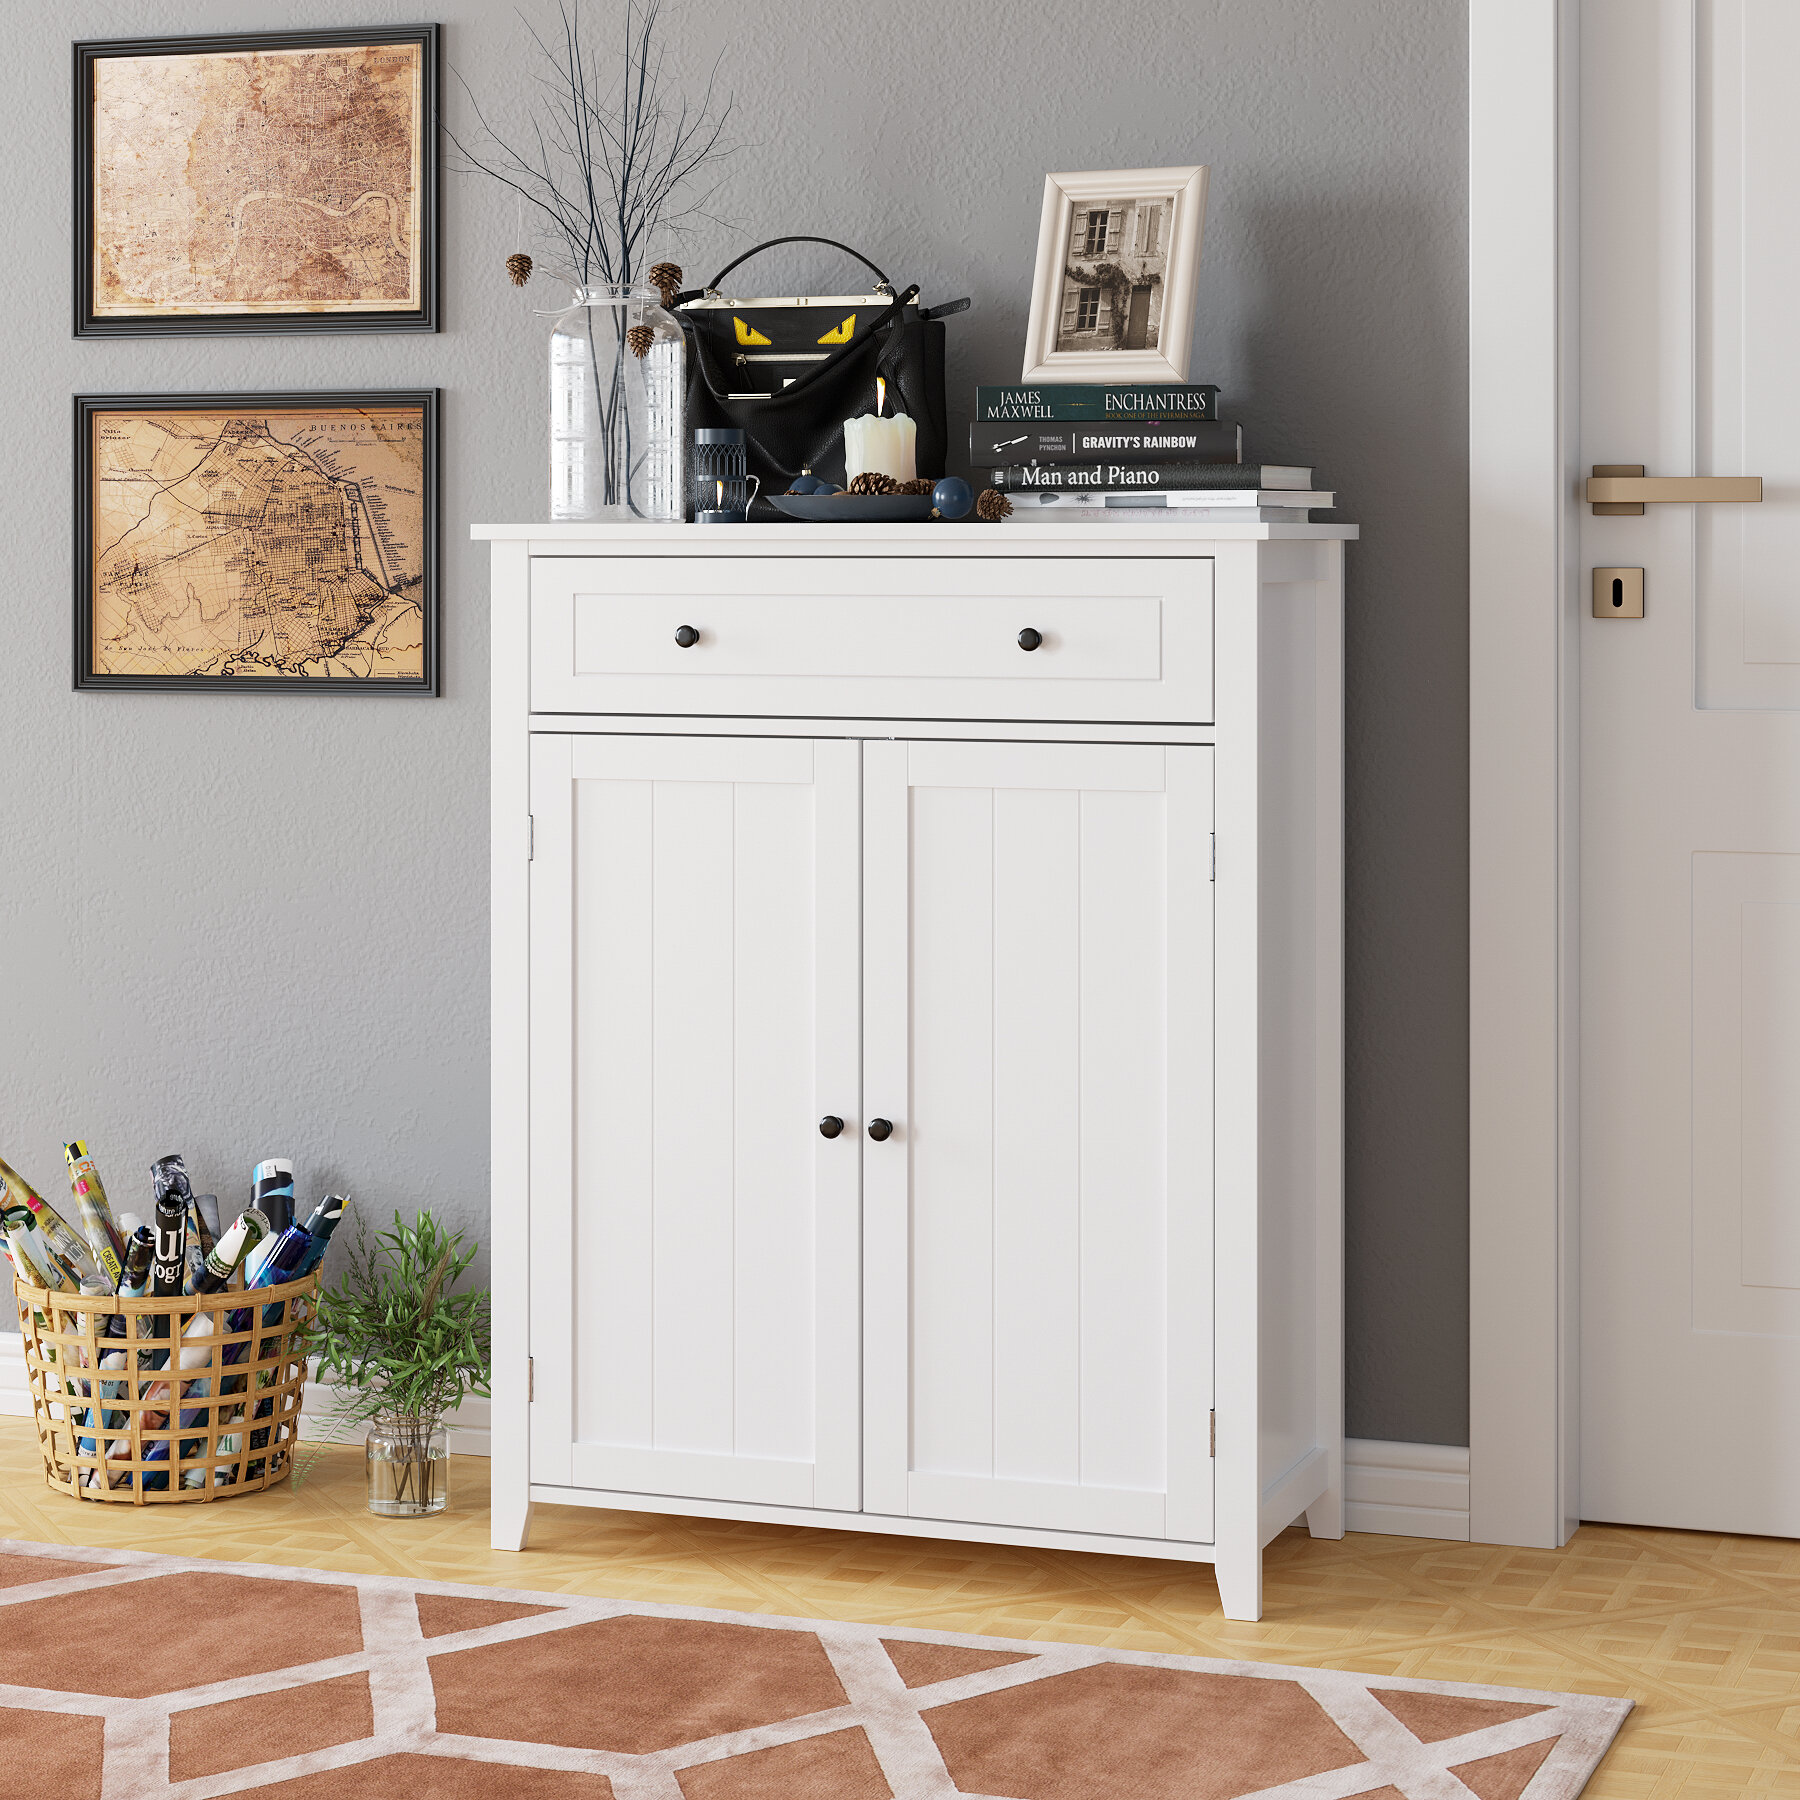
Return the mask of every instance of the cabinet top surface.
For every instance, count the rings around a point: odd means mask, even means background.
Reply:
[[[1346,524],[1224,524],[1171,519],[1112,522],[1024,522],[1014,518],[999,528],[984,523],[880,524],[759,523],[742,527],[591,523],[477,523],[470,526],[471,539],[529,543],[545,554],[581,548],[654,554],[790,554],[799,548],[824,553],[870,547],[892,554],[1000,554],[1052,544],[1083,553],[1154,554],[1177,542],[1183,546],[1268,540],[1356,540],[1360,528]]]

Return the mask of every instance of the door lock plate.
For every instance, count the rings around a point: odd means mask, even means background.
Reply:
[[[1644,588],[1644,570],[1640,568],[1597,567],[1593,570],[1592,611],[1595,618],[1618,618],[1642,619],[1645,615]]]

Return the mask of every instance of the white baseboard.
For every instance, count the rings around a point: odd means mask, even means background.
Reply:
[[[1345,1443],[1346,1529],[1356,1532],[1468,1541],[1469,1537],[1469,1452],[1463,1447],[1351,1439]],[[15,1333],[0,1334],[0,1416],[30,1416],[20,1339]],[[471,1398],[448,1421],[451,1451],[474,1455],[490,1455],[489,1401]],[[300,1430],[303,1441],[322,1436],[336,1409],[333,1384],[308,1383]]]
[[[1348,1531],[1466,1541],[1470,1539],[1469,1506],[1469,1453],[1466,1447],[1352,1439],[1345,1440],[1345,1526]]]
[[[0,1416],[30,1417],[31,1409],[20,1336],[15,1333],[0,1333]],[[472,1397],[445,1420],[451,1452],[485,1456],[490,1454],[489,1401]],[[303,1400],[300,1435],[303,1442],[325,1437],[337,1409],[336,1384],[308,1381]],[[359,1428],[345,1434],[346,1441],[356,1441],[362,1436]]]
[[[26,1382],[21,1337],[15,1332],[0,1333],[0,1416],[30,1417],[31,1409]]]

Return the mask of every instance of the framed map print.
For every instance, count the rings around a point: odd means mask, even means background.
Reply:
[[[438,103],[439,26],[300,31],[75,43],[75,336],[437,330],[438,186],[434,137]]]
[[[437,694],[437,389],[336,392],[76,396],[74,688],[81,690]]]

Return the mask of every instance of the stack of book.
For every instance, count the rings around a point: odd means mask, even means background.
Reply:
[[[1314,488],[1311,467],[1244,462],[1242,427],[1218,418],[1218,387],[1204,384],[1018,384],[978,387],[975,421],[970,426],[971,467],[977,482],[1006,494],[1018,509],[1134,511],[1180,508],[1186,518],[1224,522],[1306,523],[1312,508],[1332,508],[1335,494]]]

